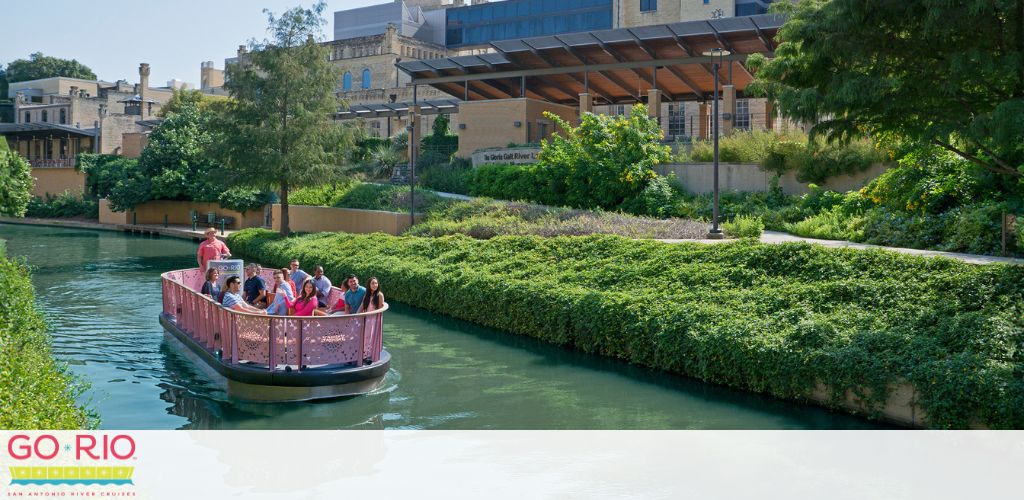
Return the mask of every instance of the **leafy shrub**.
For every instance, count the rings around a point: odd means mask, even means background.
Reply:
[[[110,203],[111,209],[115,211],[122,211],[128,209],[152,199],[152,184],[149,177],[140,168],[138,160],[112,155],[80,154],[79,159],[80,168],[86,175],[86,183],[89,193],[98,198],[106,198]]]
[[[616,213],[551,207],[514,202],[506,202],[477,198],[470,201],[457,202],[437,205],[427,213],[423,221],[409,229],[406,234],[435,237],[456,234],[464,234],[477,239],[486,239],[504,235],[575,236],[594,234],[615,234],[633,238],[678,239],[692,239],[705,237],[707,229],[705,224],[691,220],[679,219],[662,220]]]
[[[1001,252],[1002,215],[1005,211],[1005,205],[998,203],[982,203],[966,205],[955,208],[946,214],[945,218],[948,222],[940,249],[950,251],[964,252],[976,254],[990,254],[995,255]]]
[[[669,179],[659,176],[649,181],[647,186],[638,194],[634,197],[626,200],[620,207],[623,211],[637,215],[644,215],[656,217],[662,217],[671,212],[673,203],[678,194],[672,187]]]
[[[728,236],[739,238],[759,238],[764,230],[764,224],[760,217],[742,215],[738,215],[731,220],[722,223],[722,228]]]
[[[900,160],[897,167],[890,169],[868,184],[861,192],[876,205],[883,206],[893,211],[939,214],[959,205],[971,203],[978,199],[990,198],[994,190],[992,185],[985,181],[986,176],[973,164],[951,153],[936,149],[926,149],[912,152]]]
[[[849,217],[837,209],[831,209],[809,217],[794,223],[786,223],[784,227],[786,231],[801,237],[820,239],[858,241],[865,239],[861,227],[865,220],[861,217]]]
[[[315,206],[335,206],[348,191],[351,190],[355,183],[351,182],[342,182],[315,186],[308,186],[297,189],[289,193],[289,204]]]
[[[28,206],[34,181],[29,163],[20,154],[10,151],[0,151],[0,215],[15,217],[23,216]],[[0,140],[6,147],[6,139],[0,136]]]
[[[270,266],[283,266],[293,257],[323,263],[332,280],[349,273],[379,276],[396,301],[492,327],[717,383],[788,398],[806,398],[820,382],[830,389],[837,404],[848,389],[862,396],[870,409],[880,409],[894,387],[904,382],[912,384],[932,428],[963,428],[975,422],[994,428],[1024,427],[1024,384],[1016,367],[1024,361],[1024,287],[1024,266],[1001,265],[977,266],[941,258],[925,258],[892,252],[826,248],[804,244],[763,245],[749,240],[721,245],[663,243],[602,236],[547,238],[513,235],[478,241],[464,236],[428,238],[323,233],[288,239],[270,231],[250,229],[231,234],[229,244],[237,253]]]
[[[76,399],[86,388],[71,375],[63,364],[58,364],[52,355],[45,321],[34,305],[33,290],[27,266],[0,256],[0,324],[0,397],[0,429],[73,429],[94,428],[98,423],[95,416],[76,404]]]
[[[520,165],[506,164],[485,164],[473,169],[470,187],[470,194],[474,196],[481,196],[514,201],[534,201],[551,205],[560,205],[558,197],[553,195],[548,186],[541,167],[535,164]]]
[[[473,169],[467,160],[457,159],[447,164],[435,165],[421,170],[417,167],[417,180],[421,186],[437,191],[460,194],[469,194],[471,187]]]
[[[273,193],[268,191],[241,187],[232,187],[220,193],[217,199],[218,204],[225,209],[233,210],[244,213],[248,211],[260,209],[272,201]]]
[[[67,190],[56,196],[46,193],[45,198],[33,197],[29,204],[28,209],[25,215],[29,217],[52,218],[66,218],[81,217],[93,219],[98,219],[98,202],[93,199],[86,197],[81,193],[72,193]]]
[[[408,212],[410,204],[410,189],[406,186],[402,186],[362,183],[354,185],[331,205],[335,207],[396,212]],[[425,190],[416,190],[416,211],[422,211],[443,200],[432,192]]]

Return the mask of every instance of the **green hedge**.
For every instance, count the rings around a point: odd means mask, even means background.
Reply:
[[[610,236],[544,238],[507,236],[482,241],[460,236],[428,238],[323,233],[286,239],[266,230],[245,230],[230,235],[229,244],[237,253],[271,266],[283,266],[291,257],[325,265],[332,280],[349,273],[379,276],[389,298],[472,322],[717,383],[788,398],[805,398],[818,381],[834,389],[835,402],[846,389],[858,390],[877,410],[894,382],[911,381],[933,428],[964,427],[975,421],[996,428],[1024,428],[1024,310],[1024,266],[975,266],[947,259],[915,257],[891,252],[825,248],[803,244],[763,245],[750,240],[723,245],[669,244]]]
[[[84,388],[51,355],[46,324],[34,305],[33,290],[28,275],[28,269],[20,263],[0,257],[0,318],[0,410],[0,429],[76,429],[96,426],[96,418],[74,401]]]

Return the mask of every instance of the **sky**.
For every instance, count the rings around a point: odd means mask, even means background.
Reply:
[[[175,77],[198,86],[200,79],[200,63],[213,60],[215,68],[223,69],[224,59],[235,56],[238,46],[254,38],[261,40],[267,37],[264,7],[278,14],[297,5],[309,7],[315,0],[88,0],[34,0],[30,2],[15,0],[0,0],[0,64],[27,57],[34,52],[67,59],[76,59],[92,69],[101,80],[110,81],[125,79],[131,83],[138,83],[138,64],[145,62],[151,65],[150,87],[159,87]],[[390,0],[328,0],[323,29],[324,40],[333,39],[335,11],[388,2]]]

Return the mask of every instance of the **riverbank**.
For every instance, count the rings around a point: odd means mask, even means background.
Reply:
[[[332,279],[351,273],[379,276],[390,299],[487,326],[716,383],[797,400],[820,400],[832,407],[858,407],[873,416],[912,414],[918,425],[939,428],[1019,428],[1024,426],[1024,387],[1016,373],[1020,355],[1014,350],[1024,330],[1022,315],[1024,267],[999,264],[977,266],[942,258],[926,258],[874,250],[831,249],[807,244],[762,244],[742,240],[728,245],[668,244],[606,236],[567,238],[507,237],[479,241],[464,237],[424,238],[321,234],[285,239],[268,231],[248,230],[233,234],[228,243],[236,253],[277,267],[296,257],[307,263],[323,263]],[[887,405],[912,405],[908,412],[886,412]]]
[[[34,304],[34,294],[27,267],[9,259],[0,250],[0,354],[0,413],[0,429],[78,429],[94,427],[98,424],[88,411],[76,403],[76,398],[85,387],[72,378],[67,369],[56,361],[51,352],[46,323]]]
[[[55,227],[109,231],[156,236],[161,236],[194,241],[200,241],[205,239],[203,232],[206,228],[201,226],[194,230],[189,226],[183,226],[171,225],[165,226],[153,224],[107,224],[89,220],[69,219],[0,217],[0,223],[23,225]],[[235,230],[225,230],[222,235],[218,230],[218,238],[223,240]]]

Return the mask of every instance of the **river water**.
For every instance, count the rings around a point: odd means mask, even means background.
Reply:
[[[122,233],[0,224],[0,239],[7,239],[8,255],[24,257],[32,267],[38,304],[50,321],[55,355],[90,386],[82,401],[100,416],[102,429],[328,429],[355,428],[450,429],[737,429],[876,428],[879,424],[845,414],[725,388],[556,347],[535,340],[480,327],[394,303],[385,317],[384,347],[392,354],[392,366],[381,390],[366,396],[305,403],[254,404],[231,400],[179,351],[179,345],[160,326],[157,319],[162,306],[160,272],[194,266],[197,244],[183,240],[130,236]]]

